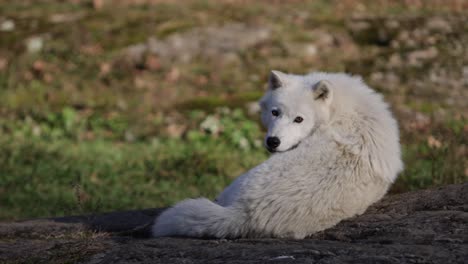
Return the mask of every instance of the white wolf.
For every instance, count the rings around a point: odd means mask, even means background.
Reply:
[[[161,214],[155,221],[152,231],[155,237],[169,236],[213,237],[220,238],[255,237],[278,237],[299,239],[333,226],[344,219],[363,213],[369,205],[382,198],[403,167],[401,160],[398,127],[381,95],[374,92],[358,78],[339,73],[313,73],[303,76],[272,71],[269,80],[269,89],[261,100],[262,120],[268,130],[265,140],[266,148],[274,154],[267,160],[238,178],[218,196],[215,202],[204,198],[184,200]]]

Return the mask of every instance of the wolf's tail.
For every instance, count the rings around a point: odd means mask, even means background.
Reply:
[[[237,210],[235,206],[223,207],[204,198],[197,199],[189,199],[181,202],[163,212],[156,220],[152,230],[153,236],[157,237],[168,236],[214,237],[221,238],[232,238],[241,236],[246,230],[245,220],[246,218],[243,210]]]

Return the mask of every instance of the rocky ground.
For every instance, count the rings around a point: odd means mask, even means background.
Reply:
[[[303,240],[263,239],[215,240],[211,239],[167,238],[154,239],[148,237],[148,228],[154,218],[163,209],[153,209],[138,211],[117,212],[102,215],[55,218],[0,224],[0,263],[270,263],[445,263],[465,263],[468,258],[468,183],[464,183],[386,197],[361,216],[345,221],[330,229]]]

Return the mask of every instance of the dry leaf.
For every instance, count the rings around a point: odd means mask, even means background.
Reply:
[[[180,77],[180,73],[179,69],[174,67],[170,71],[166,76],[166,81],[173,83],[174,82],[178,81],[179,77]]]
[[[176,138],[180,138],[186,129],[186,126],[182,125],[174,124],[170,124],[167,128],[167,132],[170,137]]]
[[[155,70],[159,70],[161,68],[161,64],[159,58],[157,56],[151,55],[146,58],[145,64],[148,69],[153,71]]]
[[[100,66],[100,75],[103,76],[108,75],[106,74],[110,73],[112,67],[110,63],[104,62],[106,63],[101,63]]]
[[[429,146],[429,147],[438,149],[439,148],[442,146],[442,143],[434,137],[432,135],[428,137],[427,142]]]
[[[0,56],[0,71],[2,71],[6,69],[8,65],[8,60],[5,58],[1,58]]]

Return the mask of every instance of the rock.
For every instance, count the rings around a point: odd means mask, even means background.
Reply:
[[[144,60],[144,56],[147,50],[147,46],[144,44],[136,44],[131,46],[130,46],[125,49],[125,60],[133,64],[143,64]]]
[[[41,36],[35,36],[28,38],[26,41],[26,47],[27,51],[31,53],[35,53],[41,51],[44,45],[44,38]]]
[[[307,57],[315,57],[313,56],[317,55],[318,51],[317,46],[313,44],[309,44],[305,46],[304,52]]]
[[[134,142],[136,138],[134,134],[130,131],[125,131],[125,134],[124,135],[125,141],[130,142]]]
[[[335,227],[316,234],[310,238],[302,240],[272,239],[246,239],[228,240],[181,238],[148,238],[150,227],[156,217],[164,209],[153,209],[110,213],[99,215],[65,217],[9,223],[0,223],[0,262],[62,263],[69,262],[92,263],[262,263],[270,262],[293,263],[463,263],[468,257],[468,183],[451,185],[425,190],[389,196],[368,209],[363,215],[341,222]]]
[[[347,26],[353,32],[358,32],[367,30],[371,28],[371,24],[369,22],[361,20],[356,20],[358,21],[353,21],[349,22]]]
[[[8,19],[3,21],[0,23],[0,31],[6,32],[10,32],[14,30],[15,28],[15,22],[12,20]]]
[[[465,85],[468,85],[468,66],[464,66],[462,69],[462,71],[463,81]]]
[[[270,28],[251,26],[239,23],[234,23],[219,27],[213,27],[195,28],[190,31],[181,33],[175,33],[163,40],[151,36],[146,43],[128,47],[124,52],[125,56],[129,57],[132,61],[141,60],[145,53],[153,54],[162,60],[168,62],[179,62],[186,63],[196,58],[201,57],[205,59],[212,59],[224,61],[225,54],[228,61],[233,61],[232,56],[238,52],[252,47],[269,39],[271,35]]]
[[[202,130],[210,134],[217,135],[221,132],[222,128],[219,118],[213,115],[209,115],[201,122],[200,127]]]
[[[315,42],[319,49],[320,48],[321,49],[332,46],[335,44],[335,36],[328,32],[324,30],[320,29],[315,29],[317,30],[312,31],[310,35],[317,40]]]
[[[249,102],[245,104],[247,111],[248,115],[253,116],[258,116],[260,114],[261,110],[260,104],[256,101],[252,101],[254,102]]]
[[[76,13],[62,13],[52,14],[49,19],[50,22],[55,24],[66,23],[74,22],[78,20],[80,20],[85,17],[85,13],[83,12],[78,12]]]
[[[452,32],[452,28],[449,22],[446,20],[440,17],[435,17],[430,19],[426,22],[426,26],[430,31],[434,32],[443,33],[448,33]]]
[[[404,120],[401,125],[405,130],[410,131],[426,131],[430,129],[431,123],[432,122],[431,118],[427,115],[420,112],[415,111],[407,107],[401,107],[399,110],[399,114],[403,119],[401,120]]]
[[[370,75],[370,80],[374,83],[379,83],[383,81],[385,76],[383,72],[375,72]]]
[[[389,28],[390,29],[398,29],[400,26],[400,24],[398,20],[392,20],[390,19],[385,22],[385,27]]]
[[[388,67],[391,68],[400,68],[403,64],[403,62],[400,55],[401,54],[395,53],[391,55],[388,60]]]
[[[439,53],[436,47],[433,46],[423,50],[418,50],[411,52],[407,54],[408,58],[408,64],[412,66],[417,66],[415,67],[421,66],[422,63],[433,59],[436,58]]]
[[[370,79],[372,83],[378,84],[380,88],[381,87],[385,89],[385,90],[392,91],[396,89],[400,83],[400,79],[395,73],[391,72],[384,73],[382,72],[375,72],[370,75]]]
[[[284,45],[288,52],[288,57],[297,57],[311,60],[318,59],[321,57],[325,58],[330,57],[330,54],[335,54],[337,50],[340,50],[343,59],[348,59],[356,57],[358,53],[358,49],[355,43],[347,33],[342,32],[333,34],[323,29],[314,29],[303,33],[312,40],[302,41],[285,42]]]

